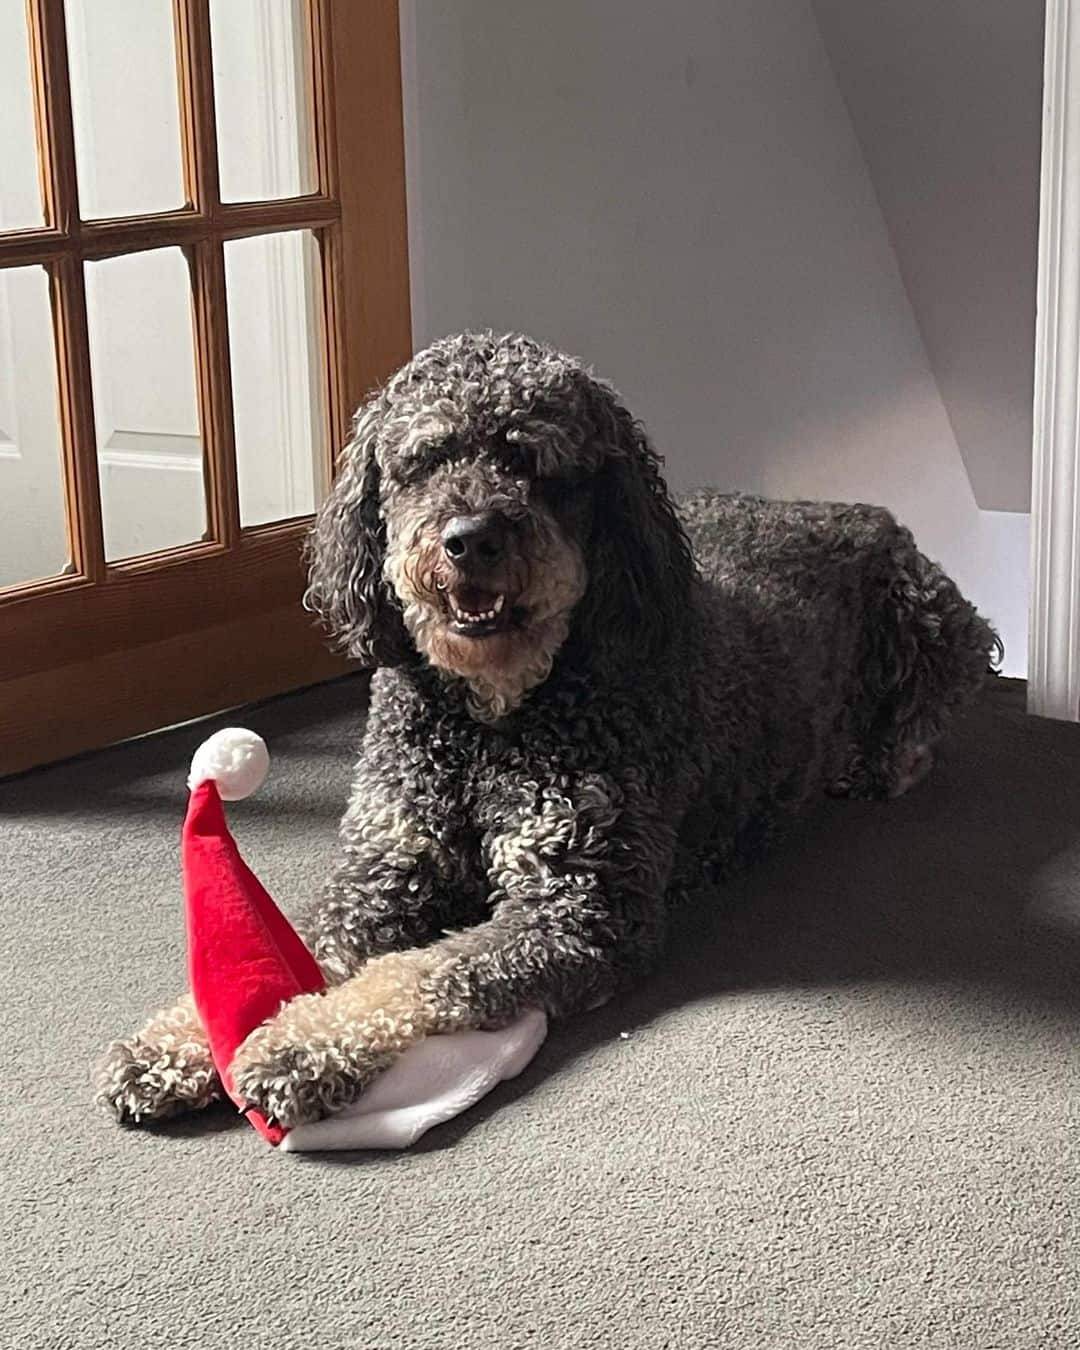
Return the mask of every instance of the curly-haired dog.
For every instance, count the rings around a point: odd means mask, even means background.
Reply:
[[[340,1109],[413,1041],[432,1033],[503,1024],[529,1005],[559,1017],[603,1003],[658,962],[675,895],[752,857],[790,814],[826,791],[885,798],[901,793],[924,774],[953,709],[976,690],[1000,646],[993,630],[887,512],[874,506],[783,503],[703,492],[674,508],[649,441],[614,392],[577,362],[525,337],[468,334],[438,342],[398,372],[358,415],[337,481],[313,528],[308,602],[356,660],[376,668],[360,763],[341,828],[341,862],[304,927],[332,988],[289,1004],[248,1038],[233,1065],[238,1089],[249,1102],[287,1126]],[[210,1102],[220,1090],[190,1001],[181,1002],[111,1049],[99,1073],[99,1094],[121,1120],[144,1120]]]

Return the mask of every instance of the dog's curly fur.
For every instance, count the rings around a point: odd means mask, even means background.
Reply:
[[[992,629],[883,508],[774,501],[702,491],[675,507],[662,480],[658,455],[613,390],[572,359],[525,337],[466,334],[436,343],[399,371],[359,414],[336,484],[311,534],[309,603],[352,657],[375,668],[363,747],[341,833],[341,862],[304,928],[332,988],[290,1004],[246,1041],[231,1069],[244,1098],[287,1126],[352,1102],[374,1075],[420,1036],[467,1026],[496,1027],[533,1004],[558,1017],[601,1004],[658,961],[675,897],[752,859],[789,816],[826,791],[881,798],[899,794],[922,775],[954,709],[975,692],[1001,647]],[[159,1015],[133,1040],[113,1046],[99,1072],[99,1096],[121,1120],[144,1120],[208,1102],[221,1090],[189,1004]],[[501,550],[479,575],[461,573],[447,557],[443,529],[452,518],[498,520]],[[503,596],[499,620],[455,622],[461,612],[494,605]]]

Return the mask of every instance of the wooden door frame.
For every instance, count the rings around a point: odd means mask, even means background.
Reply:
[[[1075,0],[1047,0],[1046,14],[1034,401],[1033,470],[1031,513],[1031,592],[1027,696],[1030,713],[1073,721],[1080,720],[1080,163],[1076,158],[1080,140],[1080,4]]]
[[[411,344],[399,36],[396,0],[307,0],[312,36],[318,192],[302,199],[233,204],[219,201],[207,0],[174,0],[181,86],[181,122],[189,208],[148,217],[80,222],[62,0],[28,0],[40,128],[48,128],[52,152],[42,165],[47,227],[0,236],[3,263],[45,263],[51,272],[72,573],[0,593],[0,773],[7,773],[341,673],[346,663],[330,652],[298,602],[304,584],[301,552],[307,518],[241,530],[229,390],[229,353],[222,244],[227,239],[297,227],[315,230],[322,245],[329,444],[342,445],[352,411],[371,388],[409,357]],[[112,564],[104,558],[82,265],[83,260],[167,245],[184,247],[190,261],[209,530],[204,542]]]

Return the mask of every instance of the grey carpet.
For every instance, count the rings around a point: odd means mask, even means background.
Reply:
[[[755,872],[684,918],[662,974],[632,997],[556,1030],[527,1074],[405,1155],[277,1156],[226,1111],[154,1132],[122,1131],[91,1110],[86,1072],[101,1045],[182,984],[184,957],[176,851],[187,757],[208,726],[184,728],[1,784],[4,1066],[0,1084],[2,1211],[0,1345],[41,1350],[153,1347],[410,1347],[822,1347],[1076,1347],[1080,1342],[1076,1265],[1080,1193],[1080,728],[1025,718],[1019,687],[1002,682],[964,724],[934,779],[895,805],[829,802]],[[359,685],[346,680],[244,714],[269,739],[276,764],[262,793],[230,811],[234,830],[253,868],[287,906],[314,888],[328,864],[359,724]]]

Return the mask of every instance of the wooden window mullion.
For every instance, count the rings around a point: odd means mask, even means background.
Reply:
[[[325,412],[326,419],[325,462],[322,466],[322,481],[328,484],[332,481],[335,465],[335,450],[346,442],[351,414],[347,375],[346,327],[342,301],[344,293],[344,262],[342,229],[338,210],[338,219],[319,232],[323,294],[322,298],[324,363],[327,381]],[[326,0],[308,0],[307,12],[312,66],[313,130],[319,193],[337,203],[339,191],[339,169],[334,86],[334,55],[331,4]]]
[[[342,240],[342,231],[339,222],[322,230],[319,236],[321,257],[323,332],[326,377],[328,381],[326,404],[326,463],[322,466],[325,482],[330,485],[334,475],[336,452],[344,447],[349,435],[352,412],[347,387],[346,326],[341,300],[344,290]]]
[[[192,280],[197,382],[200,420],[205,449],[204,459],[207,515],[211,536],[228,549],[235,547],[240,535],[239,499],[235,445],[224,255],[222,239],[209,237],[188,252]]]
[[[74,135],[70,94],[64,0],[26,0],[26,19],[30,43],[40,181],[47,226],[73,239],[78,239],[80,221]]]
[[[337,199],[339,187],[338,156],[334,103],[334,57],[331,8],[327,0],[307,0],[307,19],[310,37],[309,54],[312,64],[312,122],[318,191],[324,197]]]
[[[233,417],[227,302],[222,238],[214,229],[221,212],[218,151],[212,61],[209,0],[173,0],[186,194],[201,223],[200,238],[187,252],[191,274],[199,409],[204,448],[204,480],[210,536],[229,550],[235,547],[240,535],[239,500]]]
[[[92,391],[84,273],[81,260],[73,252],[49,265],[59,398],[59,414],[64,452],[64,472],[68,530],[72,561],[76,571],[95,584],[105,578],[105,565],[96,428]]]
[[[188,199],[196,212],[208,221],[215,222],[220,210],[220,188],[210,29],[209,0],[173,0],[179,101],[185,187]]]
[[[236,238],[300,228],[317,229],[337,219],[340,213],[337,203],[316,197],[277,199],[250,203],[222,204],[215,224],[190,210],[87,222],[83,224],[78,247],[85,258],[97,258],[167,246],[186,247],[211,234],[223,238]],[[22,233],[0,236],[0,261],[9,247],[26,255],[36,251],[23,241]],[[58,251],[66,247],[62,242],[56,246]],[[36,253],[40,256],[42,250],[39,244]]]
[[[84,272],[78,249],[81,229],[63,0],[27,0],[27,15],[33,67],[41,181],[48,224],[65,238],[66,250],[49,264],[55,347],[57,358],[58,408],[64,456],[64,476],[69,544],[74,570],[95,584],[105,577],[105,565],[96,433],[92,392]]]

